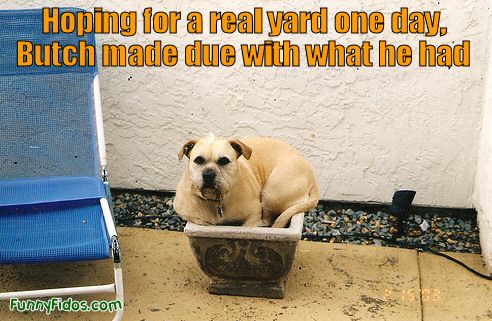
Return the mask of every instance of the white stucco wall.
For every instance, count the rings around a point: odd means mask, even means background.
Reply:
[[[483,111],[482,126],[480,138],[479,157],[476,175],[476,184],[474,198],[474,204],[478,214],[478,220],[480,232],[480,236],[482,255],[492,273],[492,54],[492,42],[489,42],[489,54],[488,61],[489,61],[484,94],[485,101]],[[492,36],[492,22],[489,25],[489,35]],[[489,6],[492,5],[492,0],[487,0]]]
[[[385,31],[379,35],[339,35],[332,32],[328,35],[286,35],[276,39],[289,39],[296,43],[322,43],[333,39],[343,44],[360,43],[365,40],[376,42],[382,38],[393,44],[409,43],[414,47],[422,38],[436,44],[472,40],[471,68],[418,68],[418,62],[407,68],[257,68],[244,68],[239,63],[232,67],[192,69],[183,64],[184,47],[198,38],[205,42],[241,44],[263,42],[266,35],[187,35],[184,18],[178,35],[138,35],[132,38],[103,35],[98,36],[98,42],[133,43],[147,44],[159,39],[176,45],[180,50],[180,63],[174,68],[102,68],[100,72],[112,186],[119,187],[173,190],[184,166],[177,161],[176,153],[188,137],[214,132],[218,135],[263,135],[277,137],[289,142],[302,151],[314,166],[322,198],[336,200],[375,201],[389,201],[395,189],[407,187],[418,191],[415,203],[436,206],[471,207],[476,166],[488,37],[487,28],[490,10],[482,0],[417,2],[405,2],[412,10],[442,10],[442,26],[448,27],[448,34],[441,38],[426,38],[416,35],[392,35],[387,20]],[[114,10],[140,10],[150,5],[156,10],[181,10],[184,14],[190,11],[229,10],[237,12],[261,5],[267,10],[316,10],[326,5],[330,12],[358,10],[392,12],[403,6],[400,1],[220,1],[197,1],[183,0],[161,1],[35,1],[15,0],[1,3],[0,8],[39,7],[49,5],[70,5],[88,8],[94,5]]]

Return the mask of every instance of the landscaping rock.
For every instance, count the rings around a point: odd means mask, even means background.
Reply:
[[[309,211],[304,218],[303,240],[310,240],[343,243],[368,244],[387,246],[395,246],[395,244],[369,236],[377,236],[388,239],[395,237],[397,229],[397,218],[383,210],[371,211],[365,209],[355,211],[350,208],[329,208],[323,201],[316,208]],[[474,253],[481,253],[478,226],[470,219],[443,216],[447,213],[434,213],[427,213],[411,215],[405,223],[406,230],[403,236],[395,241],[405,242],[411,247],[427,246],[435,250],[444,251],[454,251]],[[174,210],[172,205],[173,195],[160,193],[145,193],[113,191],[113,203],[115,219],[118,226],[123,226],[178,231],[183,231],[185,223]]]

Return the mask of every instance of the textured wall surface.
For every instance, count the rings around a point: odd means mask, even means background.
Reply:
[[[488,68],[486,80],[485,95],[484,94],[485,102],[483,110],[482,127],[480,138],[479,155],[476,177],[476,183],[474,197],[474,204],[478,214],[478,220],[480,231],[480,238],[482,251],[482,255],[492,273],[492,55],[489,54],[488,63]],[[492,37],[492,23],[489,26],[489,37]],[[489,42],[489,53],[492,51],[492,42]],[[488,0],[489,7],[492,5],[492,0]]]
[[[472,40],[471,68],[418,68],[418,62],[407,68],[246,68],[238,64],[232,67],[192,69],[185,66],[183,60],[184,46],[199,38],[212,43],[233,43],[262,43],[267,35],[208,35],[186,35],[184,18],[178,35],[139,34],[131,39],[116,35],[98,35],[98,42],[133,43],[148,44],[158,39],[177,45],[180,50],[180,63],[174,68],[102,68],[100,72],[105,123],[112,185],[117,187],[173,190],[184,166],[178,162],[176,154],[187,138],[212,132],[218,135],[263,135],[281,138],[301,150],[311,162],[315,170],[322,199],[369,201],[389,201],[395,188],[417,189],[415,203],[436,206],[471,207],[472,201],[483,98],[490,8],[482,0],[405,2],[411,10],[442,10],[442,26],[449,28],[446,37],[428,38],[417,35],[392,35],[387,20],[385,31],[378,35],[342,35],[331,32],[327,35],[284,35],[275,39],[289,39],[297,43],[324,43],[328,40],[336,40],[343,44],[360,43],[365,40],[377,41],[383,38],[394,44],[409,43],[415,48],[418,41],[424,39],[435,44]],[[326,5],[330,12],[358,10],[389,12],[400,9],[400,1],[249,1],[114,1],[36,1],[14,0],[0,4],[2,8],[37,7],[62,4],[90,8],[95,5],[114,10],[140,10],[151,5],[156,10],[206,11],[215,9],[239,12],[260,5],[267,10],[316,10]]]

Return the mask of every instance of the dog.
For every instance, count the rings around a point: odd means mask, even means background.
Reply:
[[[311,166],[297,150],[288,144],[272,138],[258,137],[245,139],[223,138],[210,135],[203,138],[189,140],[177,154],[180,161],[185,155],[189,158],[187,166],[177,186],[173,207],[184,220],[203,225],[219,225],[238,224],[244,226],[272,227],[277,228],[288,226],[293,215],[314,208],[318,202],[318,189]]]

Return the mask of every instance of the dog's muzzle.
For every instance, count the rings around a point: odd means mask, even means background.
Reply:
[[[203,183],[202,185],[202,189],[208,188],[213,189],[217,188],[216,183],[216,174],[214,170],[208,169],[209,170],[205,170],[202,174],[202,179]]]

